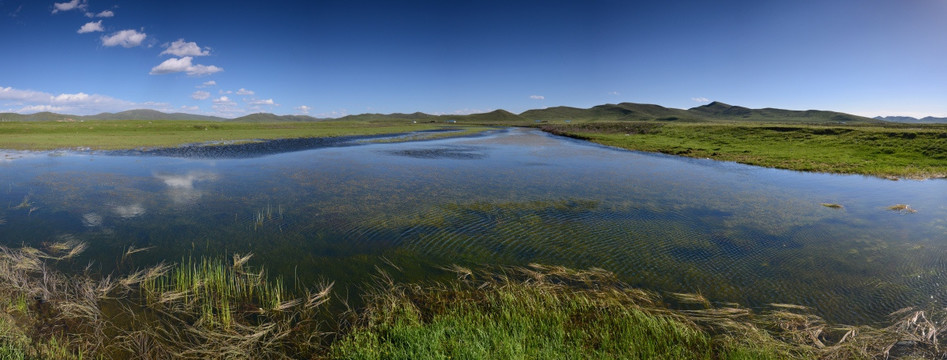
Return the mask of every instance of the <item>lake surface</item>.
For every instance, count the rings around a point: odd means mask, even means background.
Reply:
[[[226,257],[253,252],[252,264],[296,282],[336,281],[337,289],[356,289],[340,296],[356,297],[357,288],[376,275],[375,267],[398,265],[397,279],[413,281],[448,277],[440,268],[449,265],[542,263],[580,268],[599,267],[614,272],[633,285],[664,292],[698,292],[715,302],[731,302],[756,307],[775,302],[810,306],[831,321],[869,324],[902,307],[944,304],[947,297],[947,181],[891,181],[868,177],[804,173],[619,150],[524,129],[503,129],[475,137],[396,143],[346,141],[307,150],[212,158],[193,158],[144,153],[0,152],[0,246],[34,246],[71,239],[87,242],[90,248],[69,266],[105,273],[177,261],[190,256]],[[894,204],[909,204],[917,213],[886,210]],[[129,247],[148,250],[122,258]],[[821,203],[840,203],[844,209],[825,208]]]

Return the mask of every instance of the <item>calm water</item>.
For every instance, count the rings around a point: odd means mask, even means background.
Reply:
[[[353,289],[372,277],[376,266],[391,263],[401,267],[400,279],[417,280],[445,277],[439,267],[451,264],[526,264],[534,262],[582,268],[599,267],[613,271],[634,285],[661,291],[698,292],[715,301],[757,306],[773,302],[807,305],[831,320],[849,323],[871,323],[904,306],[947,303],[947,181],[889,181],[866,177],[802,173],[617,150],[521,129],[509,129],[478,137],[402,143],[348,143],[302,151],[218,159],[99,153],[0,153],[0,245],[36,247],[69,238],[85,241],[91,248],[71,266],[78,268],[91,263],[97,272],[123,271],[189,256],[225,256],[254,252],[253,264],[304,284],[328,279]],[[908,214],[885,210],[893,204],[909,204],[918,213]],[[151,249],[122,259],[122,254],[130,247]],[[841,203],[845,209],[825,208],[820,203]]]

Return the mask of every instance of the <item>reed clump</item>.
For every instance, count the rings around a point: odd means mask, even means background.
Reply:
[[[205,259],[186,260],[175,266],[162,264],[119,277],[97,277],[87,271],[72,276],[54,270],[56,263],[70,260],[85,249],[85,243],[68,240],[47,245],[43,250],[27,247],[16,249],[0,247],[0,299],[11,299],[0,317],[0,358],[41,358],[45,359],[100,358],[208,359],[215,358],[279,358],[312,357],[323,349],[323,333],[320,329],[322,305],[329,299],[330,283],[312,290],[304,289],[287,290],[280,279],[269,281],[262,270],[253,271],[246,265],[251,256],[234,256],[233,261]]]

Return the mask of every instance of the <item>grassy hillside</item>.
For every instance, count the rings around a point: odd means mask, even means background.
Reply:
[[[282,115],[282,116],[269,113],[256,113],[228,120],[225,121],[242,122],[295,122],[316,121],[320,121],[317,118],[305,115]]]
[[[842,113],[829,111],[813,110],[799,111],[770,108],[758,109],[751,109],[743,107],[730,105],[718,102],[714,102],[710,104],[689,109],[688,112],[714,120],[739,121],[766,122],[807,123],[832,124],[883,124],[880,120]]]
[[[85,120],[126,120],[130,119],[139,120],[190,120],[213,121],[222,121],[226,119],[220,117],[180,113],[166,113],[154,110],[146,109],[140,109],[136,110],[131,110],[115,113],[103,113],[80,117]]]

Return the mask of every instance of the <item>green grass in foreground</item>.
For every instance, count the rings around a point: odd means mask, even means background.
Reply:
[[[792,357],[790,353],[764,343],[750,344],[728,339],[715,339],[681,316],[668,312],[646,311],[654,306],[652,297],[645,292],[615,288],[595,289],[596,284],[563,284],[553,279],[558,271],[570,279],[601,275],[593,272],[578,272],[557,268],[544,268],[534,274],[549,278],[525,282],[497,276],[485,282],[460,282],[427,287],[405,286],[386,287],[371,297],[371,303],[362,315],[360,326],[332,345],[331,357],[343,359],[573,359],[586,358],[615,359],[775,359]]]
[[[947,126],[932,125],[912,127],[896,126],[797,125],[777,124],[617,122],[593,122],[581,124],[558,124],[541,126],[544,131],[593,141],[601,144],[635,150],[738,162],[746,164],[794,170],[904,178],[928,178],[947,177]]]
[[[0,122],[0,149],[33,150],[47,150],[83,147],[100,150],[117,149],[130,149],[146,147],[166,147],[211,141],[321,137],[385,134],[437,129],[449,126],[441,123],[425,123],[413,124],[407,121],[370,122],[366,121],[336,121],[269,123],[217,122],[203,121],[173,121],[116,120],[110,121],[60,122]]]

